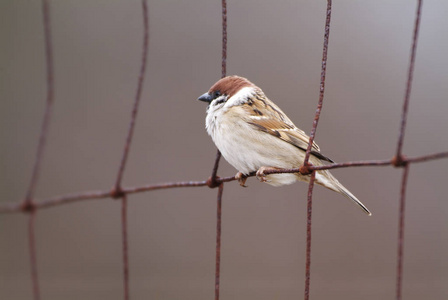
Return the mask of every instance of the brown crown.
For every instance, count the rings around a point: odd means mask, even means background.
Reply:
[[[243,77],[237,76],[233,75],[235,76],[228,76],[223,78],[218,81],[210,88],[209,93],[213,93],[217,91],[218,91],[222,94],[226,95],[230,98],[242,88],[247,87],[253,87],[257,88],[254,84],[247,79]]]

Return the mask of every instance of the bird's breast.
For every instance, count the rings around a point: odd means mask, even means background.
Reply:
[[[300,159],[296,148],[289,144],[279,139],[258,130],[244,120],[237,110],[227,110],[229,111],[217,113],[215,112],[208,113],[206,120],[207,133],[212,137],[215,144],[227,161],[240,172],[247,174],[257,170],[263,166],[269,166],[283,168],[290,168],[297,164]]]

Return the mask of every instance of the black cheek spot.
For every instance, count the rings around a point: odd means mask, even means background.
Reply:
[[[215,105],[220,104],[225,102],[226,100],[227,99],[223,98],[222,99],[215,101]]]

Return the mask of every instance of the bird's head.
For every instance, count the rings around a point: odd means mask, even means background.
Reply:
[[[221,79],[214,84],[209,90],[209,91],[200,96],[197,100],[203,101],[209,103],[209,108],[218,109],[224,106],[229,107],[242,104],[259,89],[258,87],[244,77],[236,76],[228,76]]]

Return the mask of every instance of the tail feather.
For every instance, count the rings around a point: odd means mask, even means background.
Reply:
[[[372,215],[372,214],[364,204],[360,201],[348,190],[343,186],[340,183],[338,187],[340,193],[358,205],[364,212],[370,216]]]
[[[367,215],[371,216],[372,214],[363,203],[356,198],[353,194],[338,181],[329,171],[325,170],[324,172],[318,172],[316,178],[316,182],[321,185],[325,187],[341,194],[359,206]]]

